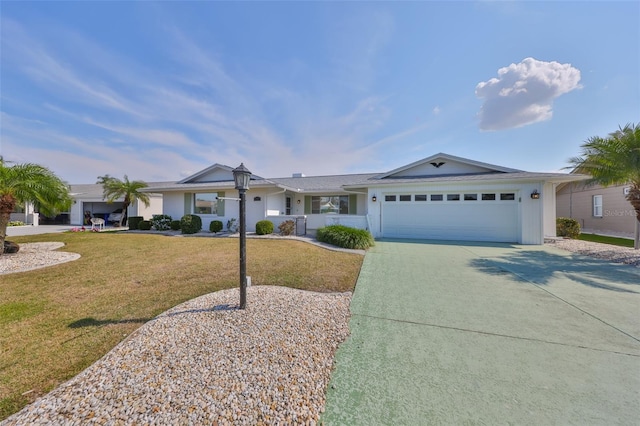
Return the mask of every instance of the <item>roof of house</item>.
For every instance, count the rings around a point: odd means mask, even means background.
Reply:
[[[560,183],[586,179],[587,177],[581,175],[558,173],[540,173],[518,170],[476,161],[443,153],[439,153],[415,162],[384,173],[349,174],[318,176],[298,176],[278,178],[263,178],[254,174],[249,187],[258,188],[273,187],[300,193],[347,192],[372,186],[424,183],[444,183],[481,182],[486,183],[512,181],[516,182],[541,181]],[[206,191],[225,190],[235,190],[235,182],[227,176],[233,171],[231,167],[217,163],[177,182],[150,182],[149,187],[142,189],[142,192]],[[101,185],[84,185],[88,187],[95,186],[94,190],[101,195],[102,191]],[[410,175],[413,171],[418,175]],[[444,173],[445,168],[450,173]]]

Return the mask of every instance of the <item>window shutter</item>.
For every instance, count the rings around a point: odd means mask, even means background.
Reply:
[[[192,194],[190,193],[184,193],[184,214],[191,214],[192,210],[191,211],[192,203]]]
[[[220,198],[217,202],[217,216],[224,216],[225,214],[225,200],[220,200]],[[218,192],[217,195],[219,197],[225,197],[225,192]]]
[[[312,203],[311,196],[305,196],[304,199],[304,213],[307,214],[311,214],[312,210],[312,206],[311,208]]]
[[[356,215],[357,213],[357,194],[349,194],[349,199],[348,214],[352,215]]]

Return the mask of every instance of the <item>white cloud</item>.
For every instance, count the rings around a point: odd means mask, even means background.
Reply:
[[[479,126],[481,130],[492,131],[519,127],[547,120],[552,117],[553,101],[560,96],[581,87],[579,83],[581,77],[580,71],[569,64],[561,64],[555,61],[549,62],[540,61],[533,58],[527,58],[518,64],[513,64],[498,70],[498,77],[477,84],[475,92],[477,97],[485,100],[478,115],[480,120]]]

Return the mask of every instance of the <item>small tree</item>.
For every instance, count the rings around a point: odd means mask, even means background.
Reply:
[[[55,216],[61,211],[68,210],[72,201],[69,191],[69,186],[46,167],[31,163],[17,164],[13,166],[7,166],[2,156],[0,156],[0,254],[4,253],[4,244],[8,224],[10,220],[10,215],[17,203],[33,202],[37,205],[40,212],[48,216]]]
[[[630,184],[630,190],[626,198],[632,206],[636,213],[636,225],[635,246],[637,250],[640,246],[639,238],[637,230],[640,226],[640,124],[627,124],[624,128],[620,128],[605,138],[595,136],[587,140],[582,146],[582,156],[569,159],[576,172],[590,175],[591,179],[587,183],[596,183],[604,186],[624,184]]]
[[[149,195],[138,190],[149,186],[144,181],[129,181],[126,174],[123,181],[108,175],[99,176],[97,183],[103,185],[103,197],[108,203],[112,203],[120,198],[124,198],[123,205],[123,213],[119,222],[118,227],[126,223],[128,215],[128,208],[131,203],[137,200],[142,201],[148,208],[150,204]]]

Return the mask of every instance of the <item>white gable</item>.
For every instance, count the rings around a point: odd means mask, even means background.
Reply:
[[[454,156],[448,154],[440,153],[399,168],[378,176],[378,180],[391,177],[397,178],[420,177],[469,174],[519,172],[520,170],[511,169]]]
[[[210,182],[231,181],[235,180],[231,171],[219,169],[215,169],[207,173],[197,177],[190,181],[191,183],[204,182]]]
[[[233,169],[231,167],[219,164],[215,164],[190,176],[178,182],[179,183],[200,183],[211,182],[234,181],[233,173]]]

